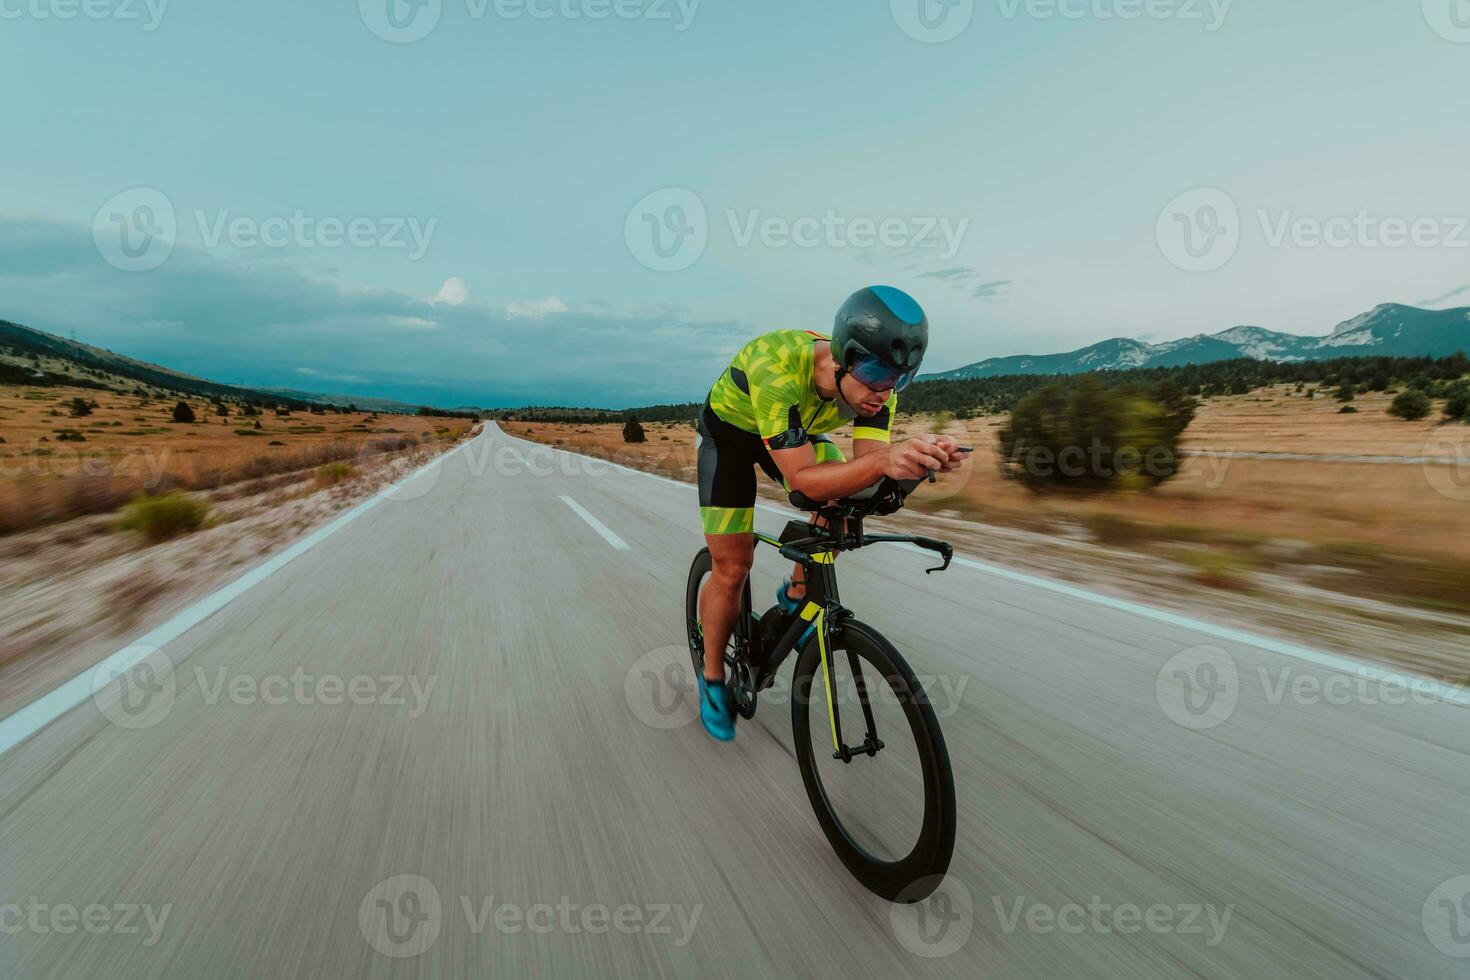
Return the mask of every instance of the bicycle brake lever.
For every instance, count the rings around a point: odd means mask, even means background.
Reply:
[[[944,543],[940,552],[943,558],[943,564],[934,568],[930,568],[925,570],[926,575],[937,571],[940,572],[947,570],[952,561],[953,555],[953,547]]]

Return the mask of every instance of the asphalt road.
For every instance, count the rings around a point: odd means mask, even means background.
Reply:
[[[931,903],[898,909],[862,890],[834,857],[812,816],[791,750],[789,708],[771,703],[725,747],[698,728],[683,666],[682,592],[689,559],[700,543],[693,490],[509,439],[493,430],[246,591],[0,758],[0,977],[294,977],[667,975],[865,977],[1449,977],[1470,974],[1470,717],[1464,707],[1346,676],[1272,651],[968,566],[924,577],[925,556],[878,547],[842,559],[843,600],[888,635],[929,682],[949,745],[959,797],[959,836],[950,879]],[[757,569],[757,592],[767,595],[782,569],[769,559]],[[758,523],[774,532],[785,518],[763,510]]]

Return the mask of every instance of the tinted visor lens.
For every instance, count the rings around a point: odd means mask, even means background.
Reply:
[[[874,391],[901,390],[907,386],[914,377],[914,371],[897,369],[869,354],[858,358],[848,372],[863,385]]]

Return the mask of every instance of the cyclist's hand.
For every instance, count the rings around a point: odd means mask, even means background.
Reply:
[[[945,469],[949,458],[949,450],[940,444],[942,437],[923,435],[890,446],[887,455],[885,475],[896,480],[915,480],[925,478],[931,471]]]
[[[959,442],[947,436],[937,436],[937,443],[947,452],[947,460],[942,468],[945,472],[959,469],[961,465],[971,455],[970,451],[962,451]]]

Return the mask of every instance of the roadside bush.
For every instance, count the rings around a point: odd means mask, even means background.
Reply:
[[[323,486],[334,486],[352,477],[356,471],[351,464],[339,461],[323,465],[317,469],[315,475],[317,483]]]
[[[87,416],[93,413],[94,405],[81,397],[75,397],[66,402],[70,415],[74,418]]]
[[[1345,405],[1339,410],[1338,414],[1356,414],[1360,411],[1356,407],[1349,405]]]
[[[191,407],[185,401],[179,401],[172,411],[172,420],[177,423],[192,423],[196,421],[196,417]]]
[[[1419,420],[1427,416],[1433,407],[1430,397],[1423,391],[1417,388],[1408,388],[1394,398],[1388,410],[1389,414],[1407,421]]]
[[[1449,387],[1447,394],[1447,400],[1444,411],[1445,416],[1450,419],[1465,419],[1470,418],[1470,382],[1459,381]]]
[[[86,438],[80,431],[72,429],[63,429],[56,432],[56,440],[59,442],[87,442]]]
[[[198,529],[203,525],[209,510],[209,504],[200,498],[177,491],[156,496],[140,495],[127,505],[117,523],[117,529],[138,531],[151,542],[157,542]]]
[[[643,427],[635,416],[630,416],[625,424],[622,432],[625,443],[642,443],[646,441],[646,436]]]
[[[1193,417],[1196,402],[1175,386],[1148,391],[1134,386],[1105,387],[1098,378],[1084,377],[1072,385],[1052,384],[1021,399],[999,436],[1003,474],[1034,489],[1059,488],[1100,491],[1144,488],[1162,483],[1177,473],[1180,461],[1178,439]]]
[[[1343,402],[1351,402],[1356,398],[1355,393],[1354,386],[1350,384],[1342,384],[1339,388],[1335,396],[1338,401]]]

